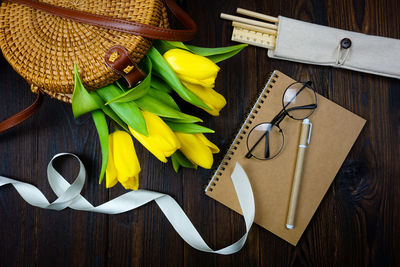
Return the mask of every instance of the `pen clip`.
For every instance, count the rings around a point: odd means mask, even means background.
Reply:
[[[309,127],[309,131],[307,141],[307,145],[310,144],[311,133],[312,131],[312,126],[313,126],[311,122],[306,123],[310,125]]]

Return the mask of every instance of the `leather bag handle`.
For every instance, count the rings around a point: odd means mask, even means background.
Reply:
[[[173,0],[164,0],[166,5],[172,13],[187,29],[182,30],[168,29],[144,24],[106,16],[98,15],[87,12],[81,11],[60,7],[37,1],[31,0],[5,0],[9,2],[21,4],[54,15],[78,22],[113,30],[139,35],[147,38],[174,41],[189,41],[193,38],[197,30],[197,26],[187,13],[180,8]]]
[[[37,111],[41,104],[43,99],[43,92],[39,90],[37,94],[36,100],[28,107],[14,115],[0,122],[0,133],[1,133],[13,127],[18,125],[24,121],[29,118]]]

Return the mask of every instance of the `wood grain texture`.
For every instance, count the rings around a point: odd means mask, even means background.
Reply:
[[[206,126],[216,130],[209,138],[225,151],[270,72],[277,69],[299,79],[312,79],[319,93],[368,120],[366,125],[297,246],[292,246],[256,225],[251,230],[247,243],[241,251],[232,256],[219,256],[195,251],[179,237],[154,203],[125,214],[111,216],[68,210],[58,212],[39,209],[27,205],[10,185],[0,189],[0,266],[400,266],[400,231],[398,226],[400,219],[400,165],[397,161],[400,157],[400,81],[351,71],[269,59],[264,48],[248,47],[242,53],[220,64],[221,70],[216,82],[216,89],[226,96],[228,103],[219,117],[213,117],[185,104],[185,110],[203,118]],[[82,195],[97,205],[125,192],[120,185],[108,190],[96,183],[100,164],[100,148],[94,126],[89,116],[74,120],[70,106],[47,97],[39,113],[22,125],[0,135],[0,174],[34,184],[52,200],[56,199],[46,181],[46,166],[53,155],[60,152],[73,152],[82,159],[90,175]],[[238,0],[226,1],[192,0],[178,1],[199,24],[199,31],[193,44],[210,47],[231,45],[231,23],[218,19],[221,12],[232,14],[239,7],[275,16],[280,15],[338,28],[400,39],[400,3],[396,0],[344,0],[250,1]],[[175,175],[170,163],[162,164],[139,145],[135,144],[142,168],[140,187],[171,194],[179,203],[210,246],[220,248],[237,240],[245,231],[244,223],[239,215],[204,195],[203,186],[211,175],[209,170],[184,170]],[[0,56],[0,121],[30,104],[34,98],[25,83]],[[71,181],[77,171],[77,163],[72,161],[56,163],[64,176]],[[223,152],[215,156],[216,163],[222,159]]]

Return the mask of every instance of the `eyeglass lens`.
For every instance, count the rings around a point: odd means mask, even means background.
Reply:
[[[253,156],[259,159],[269,159],[275,157],[281,150],[283,146],[284,139],[282,131],[275,125],[268,123],[261,123],[253,128],[249,134],[247,140],[247,144],[250,154],[249,152],[250,157]]]
[[[306,118],[313,112],[316,107],[316,98],[315,93],[313,89],[309,87],[307,83],[301,83],[297,82],[288,87],[284,93],[282,101],[283,107],[286,111],[288,115],[294,119],[300,120]]]

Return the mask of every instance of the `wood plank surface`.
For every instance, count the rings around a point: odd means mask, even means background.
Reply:
[[[228,103],[218,118],[186,105],[185,110],[203,118],[206,126],[217,131],[208,138],[225,151],[270,72],[277,69],[297,79],[313,79],[317,92],[366,119],[367,123],[297,246],[294,247],[255,224],[243,249],[234,255],[221,256],[200,252],[187,245],[174,230],[154,202],[131,212],[112,216],[68,210],[58,212],[35,208],[25,203],[11,186],[0,187],[0,266],[314,266],[400,266],[400,207],[399,203],[400,191],[400,80],[382,77],[345,70],[269,59],[265,48],[248,47],[238,55],[220,64],[221,70],[216,81],[216,89],[226,97]],[[101,160],[99,143],[94,125],[89,115],[74,120],[70,106],[46,96],[41,110],[25,123],[0,135],[0,174],[36,185],[51,200],[55,199],[46,179],[46,167],[51,158],[58,152],[71,152],[77,154],[86,166],[89,175],[82,194],[96,206],[126,192],[120,185],[108,190],[97,182]],[[193,0],[177,2],[199,23],[199,31],[191,44],[211,47],[233,45],[231,40],[232,24],[218,18],[221,12],[232,14],[239,7],[275,16],[280,15],[328,26],[370,34],[400,39],[400,2],[396,0],[336,0],[252,1],[236,0],[226,1]],[[203,194],[203,187],[212,174],[210,170],[184,170],[175,175],[170,163],[163,164],[136,143],[139,160],[142,166],[141,187],[170,194],[180,204],[208,244],[214,248],[221,248],[239,239],[245,231],[244,222],[239,215]],[[0,120],[28,106],[34,99],[25,82],[0,55]],[[73,161],[57,161],[56,166],[70,182],[77,173],[77,163]],[[215,165],[223,158],[223,152],[215,156]]]

